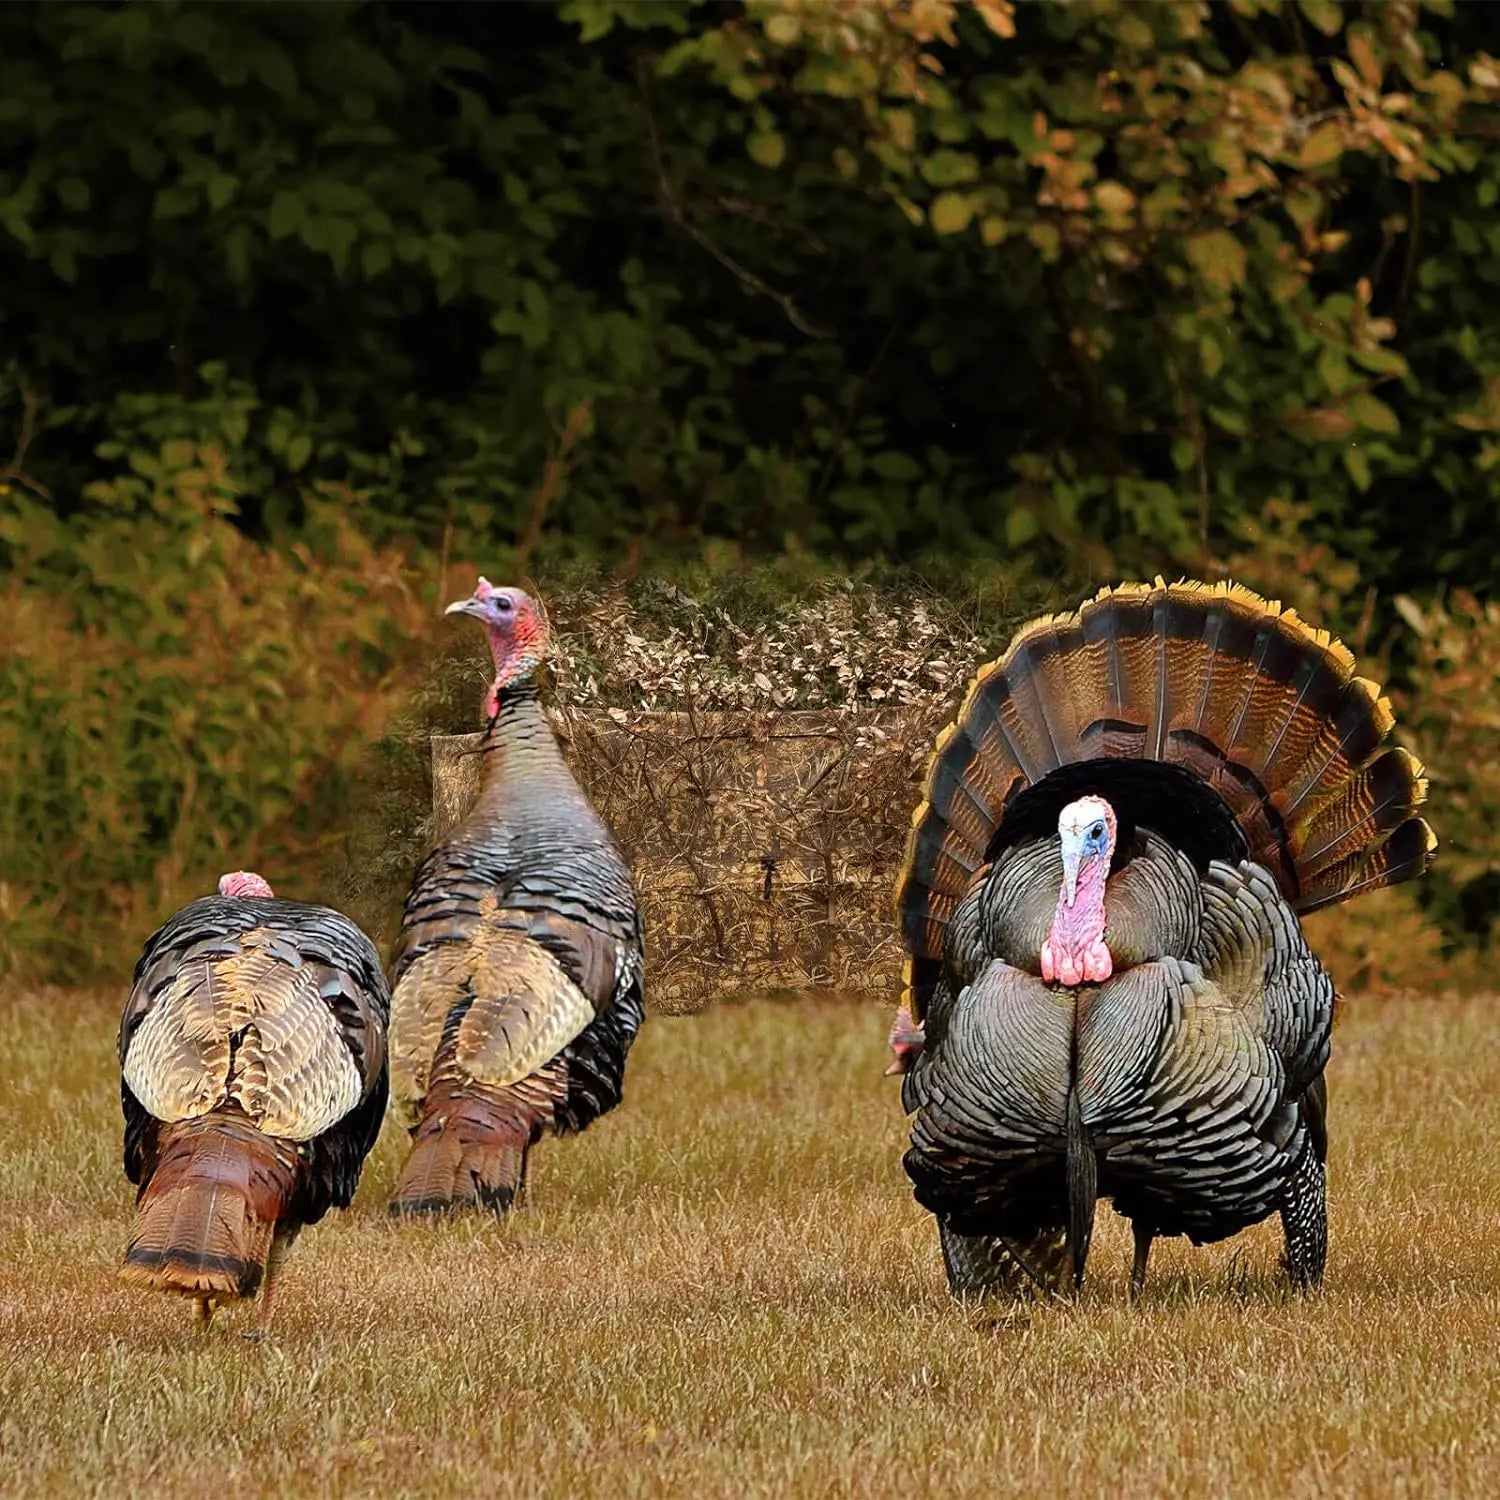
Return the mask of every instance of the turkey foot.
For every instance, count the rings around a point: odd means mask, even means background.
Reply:
[[[272,1285],[268,1280],[257,1320],[252,1327],[241,1330],[240,1335],[246,1342],[259,1343],[265,1339],[270,1324],[272,1308]]]
[[[274,1282],[268,1275],[265,1285],[262,1302],[256,1322],[252,1327],[241,1330],[241,1338],[248,1342],[259,1343],[265,1339],[272,1315]]]

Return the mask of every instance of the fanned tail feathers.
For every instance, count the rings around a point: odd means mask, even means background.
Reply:
[[[1100,789],[1121,811],[1179,820],[1179,829],[1159,829],[1198,857],[1250,858],[1268,868],[1295,909],[1304,912],[1419,875],[1432,860],[1437,840],[1416,810],[1427,796],[1424,769],[1405,749],[1382,745],[1394,722],[1378,686],[1356,675],[1352,654],[1332,636],[1237,584],[1157,581],[1104,589],[1074,613],[1047,616],[1020,629],[1003,657],[978,672],[953,723],[939,736],[928,770],[925,798],[916,811],[897,891],[898,918],[907,952],[908,999],[918,1020],[940,974],[945,928],[979,868],[1009,840],[1046,832],[1064,801]]]
[[[261,1285],[277,1222],[284,1216],[296,1191],[301,1165],[294,1146],[265,1136],[243,1117],[216,1113],[163,1127],[156,1166],[140,1197],[136,1225],[119,1274],[132,1284],[180,1294],[230,1299],[253,1297]]]

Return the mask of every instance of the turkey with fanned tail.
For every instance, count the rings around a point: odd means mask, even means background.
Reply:
[[[909,983],[890,1041],[914,1128],[905,1162],[919,1201],[937,1217],[949,1285],[956,1294],[1001,1294],[1082,1284],[1097,1199],[1110,1198],[1136,1232],[1131,1291],[1140,1293],[1152,1239],[1169,1234],[1211,1243],[1279,1212],[1292,1284],[1316,1285],[1325,1267],[1326,1081],[1335,991],[1302,933],[1298,915],[1423,873],[1436,841],[1417,809],[1426,796],[1424,771],[1404,749],[1384,743],[1393,723],[1388,704],[1339,642],[1239,585],[1157,582],[1106,589],[1075,613],[1044,618],[1020,630],[1002,659],[982,669],[933,754],[896,895]]]
[[[478,619],[491,646],[496,676],[485,698],[481,790],[473,810],[424,860],[413,877],[392,962],[392,1093],[395,1112],[414,1140],[389,1207],[394,1214],[436,1213],[478,1207],[504,1212],[524,1186],[529,1152],[544,1130],[581,1130],[620,1101],[627,1053],[644,1016],[642,940],[634,883],[608,831],[571,775],[546,718],[535,678],[548,649],[548,626],[541,606],[520,590],[494,587],[481,577],[473,596],[448,607]]]
[[[377,954],[367,937],[347,918],[325,907],[277,899],[262,877],[242,870],[222,877],[218,894],[189,903],[148,939],[122,1019],[119,1037],[126,1174],[139,1188],[136,1224],[120,1272],[130,1283],[192,1297],[205,1324],[216,1306],[262,1295],[261,1332],[270,1321],[279,1264],[303,1225],[316,1223],[331,1206],[348,1206],[379,1130],[387,1099],[386,1032],[390,1000]]]

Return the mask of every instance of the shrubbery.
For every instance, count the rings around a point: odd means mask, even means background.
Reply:
[[[186,446],[165,450],[144,551],[123,545],[89,556],[87,589],[58,529],[36,514],[31,575],[54,583],[0,596],[0,626],[19,647],[0,664],[0,760],[6,771],[0,807],[0,962],[38,978],[121,975],[149,925],[228,867],[261,864],[290,893],[343,903],[376,931],[388,927],[411,869],[431,835],[427,736],[473,729],[489,662],[477,630],[440,617],[441,604],[471,588],[474,568],[372,549],[349,524],[345,503],[315,503],[318,544],[279,550],[247,540],[237,528],[221,459]],[[955,697],[973,669],[1039,608],[1072,606],[1080,592],[996,572],[808,579],[803,569],[768,568],[627,585],[575,570],[538,583],[558,632],[553,691],[569,705],[598,712],[896,706]],[[1317,920],[1318,940],[1344,984],[1418,989],[1479,976],[1495,901],[1484,810],[1500,805],[1500,789],[1487,782],[1500,632],[1492,610],[1463,595],[1441,606],[1402,601],[1417,664],[1397,702],[1401,731],[1433,768],[1432,817],[1445,846],[1436,874],[1422,887],[1381,894]],[[1238,576],[1320,618],[1328,583],[1307,575],[1298,552]],[[1380,656],[1364,653],[1361,666],[1380,675]]]
[[[132,475],[89,488],[96,515],[89,528],[69,526],[36,500],[13,497],[11,534],[25,580],[0,594],[0,864],[0,966],[66,980],[105,970],[122,976],[150,925],[225,869],[264,863],[294,886],[317,871],[349,805],[350,778],[406,686],[396,669],[411,666],[430,627],[431,603],[418,598],[400,550],[376,551],[364,537],[348,495],[312,495],[301,540],[280,548],[253,542],[235,524],[237,488],[221,450],[180,437],[134,455]]]

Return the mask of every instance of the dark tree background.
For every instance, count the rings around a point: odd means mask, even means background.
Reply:
[[[13,426],[36,404],[19,468],[65,517],[88,509],[87,485],[173,436],[218,442],[230,457],[243,523],[264,536],[298,524],[310,482],[339,481],[365,496],[370,524],[436,544],[450,525],[470,550],[512,544],[639,559],[699,553],[706,542],[843,555],[970,549],[1025,556],[1048,568],[1081,547],[1123,565],[1190,564],[1231,543],[1271,497],[1306,506],[1303,522],[1385,587],[1420,588],[1441,576],[1488,586],[1497,557],[1494,443],[1500,373],[1494,65],[1486,7],[1401,4],[798,5],[579,4],[9,5],[0,14],[0,330],[5,408]],[[549,460],[566,472],[538,498]]]

